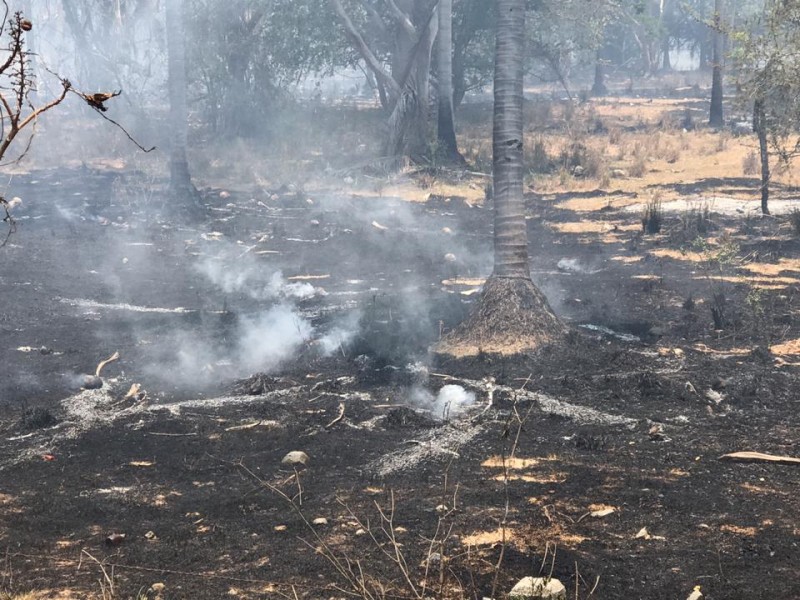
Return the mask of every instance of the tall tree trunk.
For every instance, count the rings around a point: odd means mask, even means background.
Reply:
[[[527,234],[523,193],[523,75],[525,0],[496,0],[497,14],[497,27],[494,84],[493,165],[495,228],[494,235],[495,257],[494,273],[486,282],[480,300],[468,319],[442,339],[436,347],[438,353],[457,357],[487,354],[514,355],[529,352],[560,339],[566,330],[551,310],[546,299],[531,281],[528,259]]]
[[[530,278],[528,259],[527,228],[524,210],[523,187],[523,114],[524,22],[525,0],[497,0],[498,14],[495,63],[494,88],[493,137],[493,187],[495,207],[494,256],[494,274],[498,277]]]
[[[464,160],[458,149],[454,125],[452,51],[452,0],[439,0],[439,29],[437,39],[438,110],[437,136],[440,150],[446,159],[458,163],[463,163]]]
[[[760,98],[754,102],[753,128],[759,140],[761,171],[761,183],[760,187],[761,197],[761,206],[762,214],[769,215],[768,200],[769,202],[770,170],[765,101]]]
[[[670,43],[670,39],[667,35],[663,41],[662,48],[662,69],[665,71],[671,71],[672,69],[671,59],[670,52],[671,47]]]
[[[170,151],[170,191],[173,199],[188,208],[196,208],[199,203],[199,196],[192,182],[187,157],[188,112],[187,103],[187,87],[185,57],[185,46],[183,0],[166,0],[166,21],[168,64],[168,89],[170,109],[169,116]]]
[[[715,0],[714,7],[713,58],[712,84],[710,114],[709,124],[713,127],[720,128],[724,126],[723,100],[723,35],[721,30],[722,26],[722,0]]]

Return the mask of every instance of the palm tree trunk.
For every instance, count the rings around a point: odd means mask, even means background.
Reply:
[[[527,244],[527,228],[524,210],[523,187],[523,76],[525,0],[496,0],[497,24],[494,87],[494,107],[493,162],[495,229],[494,235],[495,255],[494,273],[485,283],[482,296],[469,317],[436,345],[435,352],[440,355],[462,357],[486,354],[513,355],[534,351],[546,344],[559,341],[567,330],[552,311],[546,299],[531,280]]]
[[[166,19],[168,62],[168,91],[170,108],[169,117],[170,152],[170,190],[174,200],[183,203],[196,203],[198,199],[197,191],[192,182],[187,157],[188,112],[187,103],[187,93],[183,0],[166,0]]]
[[[495,277],[530,278],[526,223],[524,211],[523,186],[523,63],[525,20],[525,0],[497,0],[497,28],[494,85],[493,146],[493,184],[495,211],[494,245],[495,249],[494,272]]]
[[[440,149],[447,160],[463,164],[463,158],[458,149],[454,123],[452,64],[452,0],[440,0],[439,7],[439,28],[437,40],[438,110],[438,121],[437,134]]]

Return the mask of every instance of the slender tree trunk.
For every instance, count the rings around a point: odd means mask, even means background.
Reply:
[[[428,22],[419,25],[420,31],[419,38],[410,49],[405,49],[408,53],[406,57],[399,60],[397,68],[404,71],[392,74],[395,80],[400,83],[400,92],[390,116],[388,125],[389,133],[384,151],[386,156],[398,158],[406,156],[415,160],[427,155],[429,126],[428,112],[429,94],[429,80],[433,46],[438,28],[437,12],[433,12]]]
[[[170,191],[174,200],[188,206],[195,205],[199,202],[198,193],[192,182],[187,157],[188,112],[187,103],[187,83],[186,78],[183,0],[166,0],[166,20],[168,63],[168,89],[170,109],[169,118],[170,150]]]
[[[712,83],[710,115],[709,123],[711,127],[720,128],[724,126],[723,100],[723,36],[721,31],[722,23],[722,0],[715,0],[714,10],[713,53],[713,60]]]
[[[671,58],[670,53],[671,47],[670,43],[670,39],[667,35],[663,41],[662,50],[662,70],[667,71],[671,71],[672,69]]]
[[[770,214],[768,206],[769,196],[770,176],[769,153],[767,131],[765,101],[762,99],[757,99],[754,105],[753,128],[757,135],[759,141],[761,170],[761,183],[760,187],[761,197],[761,206],[762,214],[766,215]]]
[[[597,51],[595,66],[594,82],[591,91],[592,96],[604,96],[608,94],[608,89],[605,82],[606,78],[605,62],[603,54],[603,50],[602,48]]]
[[[440,150],[447,160],[463,164],[463,158],[458,149],[454,126],[452,52],[452,0],[439,0],[439,29],[437,39],[438,110],[437,136]]]
[[[498,6],[494,89],[493,140],[493,192],[495,206],[494,257],[494,275],[498,277],[530,278],[528,259],[527,226],[525,218],[523,192],[523,84],[525,19],[525,0],[496,0]]]

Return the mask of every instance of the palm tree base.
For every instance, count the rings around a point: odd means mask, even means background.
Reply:
[[[565,326],[552,311],[545,297],[529,278],[505,278],[492,276],[486,283],[480,301],[468,318],[433,347],[434,354],[461,358],[489,354],[507,356],[529,353],[545,345],[552,344],[563,338],[567,331]]]

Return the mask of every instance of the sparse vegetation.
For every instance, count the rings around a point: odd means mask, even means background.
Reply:
[[[662,207],[661,198],[655,193],[646,204],[641,219],[643,233],[653,235],[661,232],[664,217]]]

